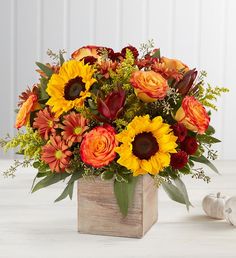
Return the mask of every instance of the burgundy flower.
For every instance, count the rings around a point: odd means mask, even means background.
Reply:
[[[90,63],[88,64],[93,65],[97,60],[98,59],[92,56],[87,56],[83,58],[84,62],[84,64]]]
[[[175,86],[175,87],[182,96],[186,96],[188,94],[192,87],[197,75],[197,73],[196,69],[194,69],[186,72],[183,77]]]
[[[171,126],[172,130],[173,128],[174,135],[178,137],[178,141],[181,142],[184,140],[187,135],[187,130],[185,126],[181,123],[177,123]]]
[[[113,61],[115,61],[116,57],[115,56],[114,50],[111,48],[106,47],[105,49],[106,49],[108,54],[108,58],[112,60]]]
[[[121,51],[122,56],[125,57],[126,55],[126,50],[129,49],[132,53],[135,59],[137,59],[137,58],[139,54],[138,50],[134,47],[130,45],[128,46],[123,48]]]
[[[110,120],[115,120],[122,109],[124,105],[125,101],[125,92],[123,89],[119,89],[119,90],[114,91],[107,95],[107,97],[103,100],[99,98],[97,102],[98,106],[98,111],[99,111],[101,115]]]
[[[119,52],[113,52],[112,56],[110,53],[108,56],[112,61],[122,61],[123,59],[123,57],[121,53]]]
[[[188,156],[186,152],[181,150],[182,151],[178,151],[178,152],[171,155],[171,159],[170,164],[172,167],[172,168],[177,169],[181,169],[187,164],[188,160]]]
[[[180,143],[181,150],[185,151],[188,155],[192,155],[196,152],[198,148],[198,144],[196,138],[188,136],[187,136],[184,141]]]

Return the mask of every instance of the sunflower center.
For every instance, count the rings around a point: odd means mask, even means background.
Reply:
[[[69,80],[67,84],[65,85],[64,92],[64,96],[66,100],[75,100],[75,99],[80,97],[80,93],[85,90],[85,84],[83,82],[81,77],[79,76],[78,76],[73,79]]]
[[[145,133],[141,133],[135,136],[133,143],[132,141],[133,150],[132,150],[134,155],[140,159],[144,159],[148,160],[152,156],[159,150],[159,146],[156,139],[151,132],[143,132]]]
[[[56,160],[57,159],[61,159],[63,154],[61,150],[57,150],[55,153]]]

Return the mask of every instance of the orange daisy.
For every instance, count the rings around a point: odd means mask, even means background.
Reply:
[[[38,129],[39,133],[43,139],[48,140],[49,138],[50,133],[52,133],[52,134],[56,132],[55,128],[57,128],[57,123],[59,120],[60,119],[56,118],[54,113],[52,113],[50,108],[45,108],[44,110],[40,110],[37,114],[37,116],[34,120],[33,127],[37,129]]]
[[[36,96],[40,95],[39,94],[39,90],[37,84],[35,84],[31,87],[33,88],[31,89],[28,87],[24,92],[23,91],[19,97],[18,107],[21,107],[27,100],[31,95]]]
[[[81,142],[83,134],[88,128],[87,123],[88,125],[88,120],[85,118],[80,114],[73,112],[71,112],[71,113],[65,116],[64,117],[63,125],[61,127],[63,130],[62,134],[63,138],[70,147],[74,142]]]
[[[15,128],[19,129],[20,128],[28,123],[30,119],[30,116],[31,112],[38,110],[42,107],[40,105],[38,102],[38,95],[35,94],[29,90],[25,91],[27,92],[22,93],[22,94],[20,97],[20,101],[18,105],[20,107],[19,112],[18,112],[16,117]]]
[[[48,164],[52,172],[58,173],[63,172],[65,172],[66,169],[69,165],[70,157],[73,153],[68,149],[69,147],[61,138],[60,136],[56,136],[54,137],[50,137],[50,139],[49,143],[42,147],[42,153],[41,160]]]

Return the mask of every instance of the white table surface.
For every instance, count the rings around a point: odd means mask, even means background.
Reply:
[[[143,239],[133,239],[79,234],[76,230],[76,197],[73,201],[67,200],[55,204],[53,202],[62,190],[64,185],[60,184],[39,191],[30,195],[30,188],[35,171],[31,169],[19,170],[15,179],[5,179],[0,176],[0,258],[65,258],[71,258],[75,257],[84,258],[93,258],[97,257],[108,258],[127,258],[186,257],[190,258],[199,257],[236,257],[236,229],[224,221],[213,220],[205,216],[201,207],[201,200],[207,193],[220,191],[228,195],[236,195],[236,162],[229,161],[215,162],[222,174],[220,177],[209,171],[208,175],[213,176],[210,184],[188,178],[185,179],[194,208],[187,212],[185,207],[170,200],[161,189],[159,196],[159,221],[146,235]],[[1,169],[8,167],[11,162],[1,160],[0,165]]]

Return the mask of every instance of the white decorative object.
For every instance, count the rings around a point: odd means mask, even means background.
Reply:
[[[232,196],[234,197],[229,198],[226,203],[225,206],[225,218],[228,222],[234,226],[236,226],[236,196]]]
[[[225,212],[225,204],[228,197],[223,195],[219,192],[216,194],[210,194],[206,196],[205,197],[202,202],[202,205],[203,209],[208,216],[212,218],[219,219],[224,219],[225,217],[224,210]]]

